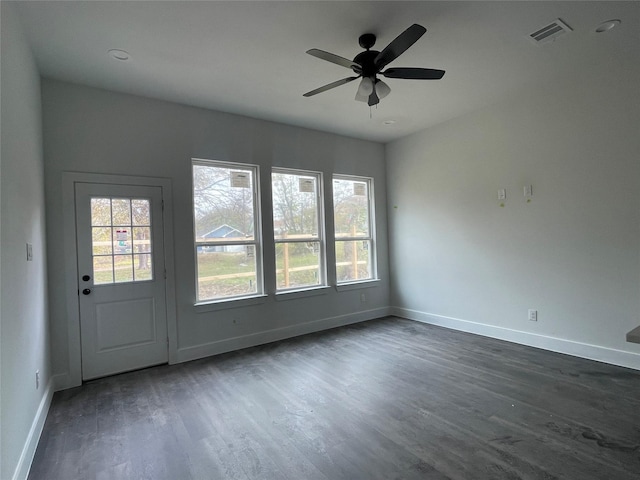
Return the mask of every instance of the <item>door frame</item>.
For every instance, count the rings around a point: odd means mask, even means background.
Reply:
[[[169,364],[177,363],[177,328],[175,282],[175,271],[173,233],[172,195],[171,180],[167,178],[69,172],[62,172],[63,222],[64,230],[63,234],[65,266],[65,297],[67,312],[68,372],[59,376],[56,387],[60,389],[82,385],[82,365],[80,323],[80,311],[76,230],[76,214],[75,191],[76,184],[83,183],[161,187],[163,202],[163,222],[164,252],[166,273],[165,292],[167,319],[168,349]]]

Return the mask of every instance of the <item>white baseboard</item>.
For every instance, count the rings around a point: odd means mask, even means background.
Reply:
[[[17,465],[12,478],[14,480],[26,480],[28,476],[40,437],[42,433],[52,400],[54,389],[53,379],[51,379],[47,385],[31,426],[30,430],[24,445]]]
[[[638,370],[640,370],[640,354],[553,337],[546,336],[489,325],[415,310],[398,307],[390,307],[390,314],[400,317],[421,322],[498,339],[542,349]]]
[[[305,323],[270,330],[199,345],[182,348],[177,350],[177,363],[188,361],[259,345],[342,326],[388,316],[390,310],[385,307],[355,313],[321,319]]]

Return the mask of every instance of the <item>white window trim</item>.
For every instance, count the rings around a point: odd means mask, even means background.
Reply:
[[[279,244],[292,243],[298,243],[319,242],[319,283],[315,285],[303,286],[298,286],[279,289],[277,286],[277,279],[275,289],[276,298],[285,298],[277,296],[284,294],[300,294],[299,296],[303,296],[303,292],[320,291],[328,287],[327,274],[325,223],[324,192],[323,173],[318,171],[313,171],[279,167],[272,167],[271,174],[271,185],[273,189],[273,174],[278,173],[287,175],[311,176],[316,177],[317,181],[316,196],[317,210],[317,222],[318,228],[317,237],[299,239],[295,238],[279,239],[275,239],[275,228],[273,232],[274,246]],[[272,191],[272,202],[271,207],[273,216],[274,209],[273,204],[273,190]],[[289,298],[298,297],[297,295],[289,295]],[[274,272],[276,276],[277,267]]]
[[[201,307],[218,305],[222,308],[231,308],[237,306],[239,301],[255,299],[261,300],[266,296],[264,290],[264,283],[262,225],[262,215],[260,201],[260,173],[258,165],[196,158],[192,158],[191,173],[192,186],[191,191],[191,208],[193,219],[193,236],[195,275],[194,291],[196,300],[194,304],[200,312],[205,310]],[[193,167],[197,165],[231,169],[245,169],[252,170],[254,175],[252,192],[253,196],[254,224],[254,237],[252,241],[244,240],[232,240],[224,242],[197,242],[196,232],[194,202]],[[254,246],[255,250],[256,272],[256,292],[244,295],[231,296],[202,300],[198,300],[198,282],[197,249],[204,246],[228,246],[230,245],[247,245]]]
[[[341,174],[332,174],[332,197],[334,217],[334,226],[335,224],[335,198],[333,195],[333,180],[341,180],[367,183],[368,187],[367,192],[367,199],[369,210],[369,237],[335,236],[334,230],[334,243],[352,241],[370,241],[370,246],[369,252],[370,260],[371,276],[367,278],[354,280],[340,281],[336,278],[336,287],[338,291],[356,288],[367,288],[371,283],[379,281],[377,270],[377,249],[376,234],[374,180],[372,177]],[[337,264],[336,266],[336,277],[337,275]]]

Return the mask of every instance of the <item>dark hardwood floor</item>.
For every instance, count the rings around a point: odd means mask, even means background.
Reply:
[[[350,479],[513,479],[640,480],[640,372],[395,318],[386,318],[183,364],[158,367],[89,382],[82,387],[55,394],[29,478],[53,480],[94,479],[254,479],[329,480]]]

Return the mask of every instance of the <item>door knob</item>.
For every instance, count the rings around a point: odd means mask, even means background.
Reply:
[[[84,295],[89,295],[91,292],[91,290],[87,288],[85,289],[83,289],[82,292]]]

